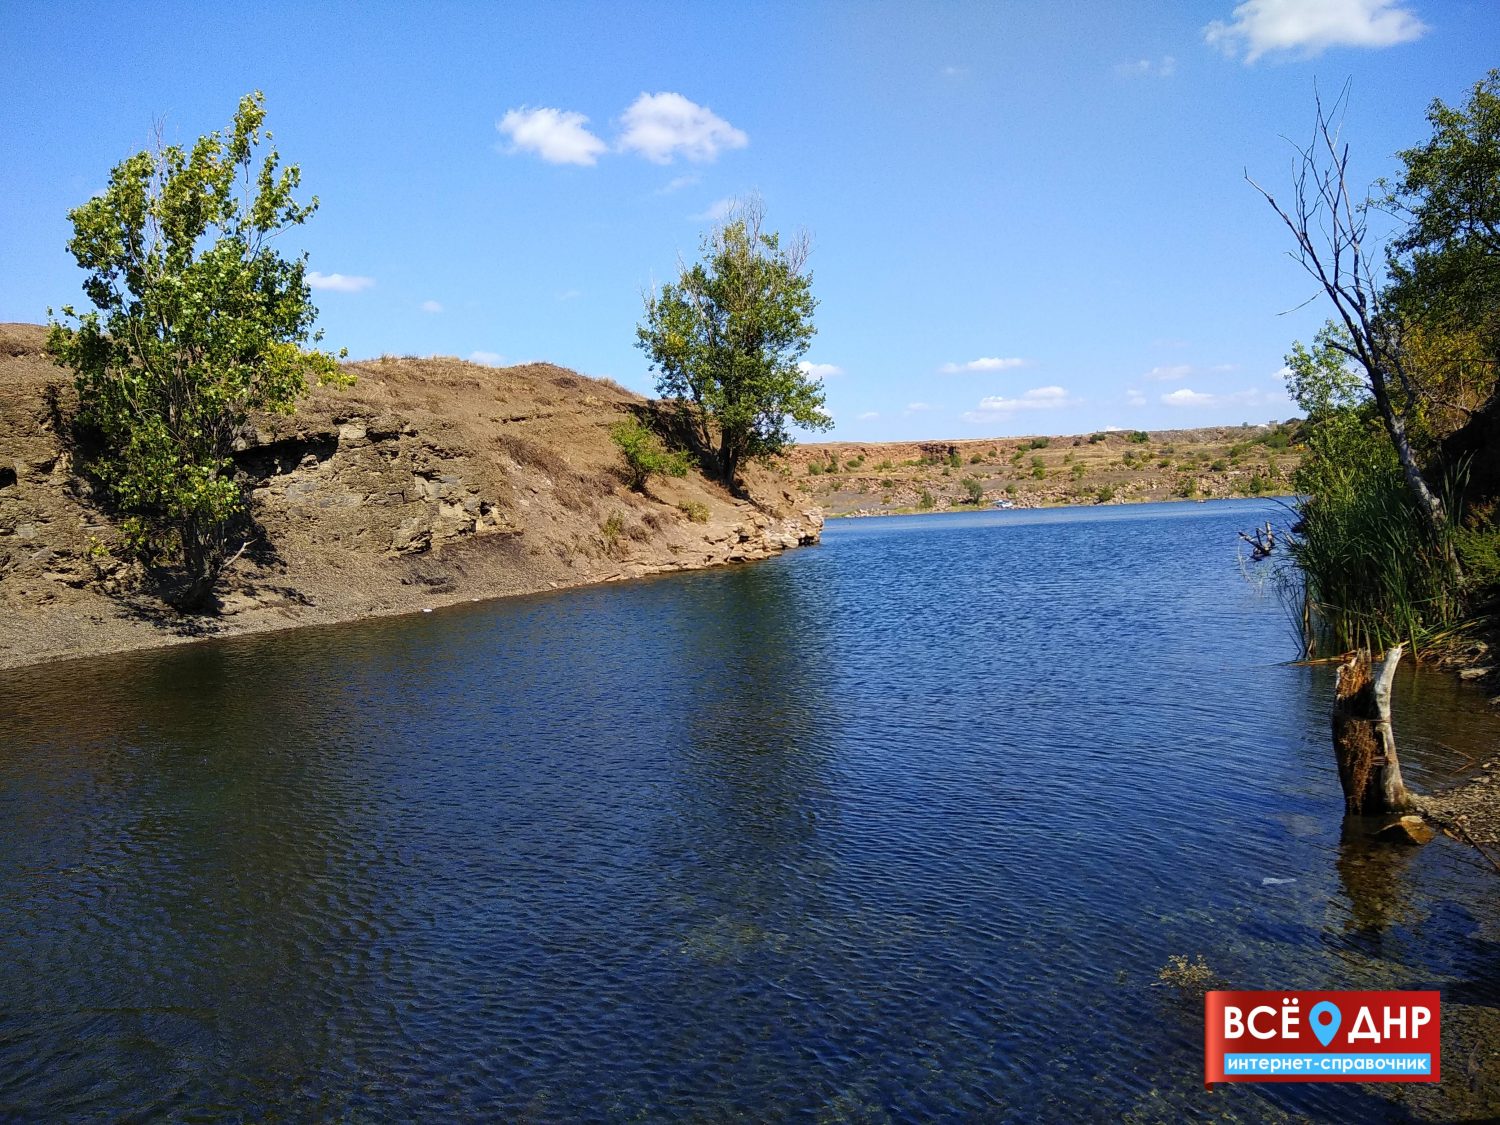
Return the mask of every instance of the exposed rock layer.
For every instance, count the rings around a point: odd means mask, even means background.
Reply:
[[[44,331],[35,325],[0,327],[0,667],[229,634],[419,610],[445,604],[762,558],[819,538],[822,514],[783,489],[775,475],[751,467],[745,476],[753,500],[739,500],[702,475],[652,480],[645,496],[622,483],[620,455],[608,436],[611,424],[651,404],[620,387],[546,364],[494,369],[451,359],[384,358],[347,365],[358,381],[350,389],[317,388],[294,417],[256,417],[235,459],[251,484],[251,513],[264,535],[232,565],[220,586],[223,613],[213,618],[179,618],[144,588],[138,568],[122,561],[118,528],[74,470],[67,423],[77,403],[68,373],[53,365],[43,351]]]

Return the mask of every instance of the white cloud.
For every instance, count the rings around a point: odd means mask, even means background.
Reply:
[[[314,270],[306,275],[307,284],[313,289],[349,293],[359,292],[375,286],[375,278],[334,273],[325,275]]]
[[[1142,377],[1149,381],[1176,381],[1187,377],[1193,373],[1194,369],[1192,365],[1183,364],[1179,365],[1161,366],[1154,367]]]
[[[905,409],[905,413],[910,414],[932,411],[933,407],[929,404],[924,402],[913,402],[908,404]]]
[[[607,147],[603,141],[586,128],[588,118],[580,113],[545,107],[532,108],[524,107],[509,110],[497,124],[497,129],[512,141],[512,151],[532,152],[549,163],[593,166]]]
[[[1238,370],[1238,364],[1219,364],[1203,367],[1187,364],[1178,364],[1154,367],[1144,374],[1143,378],[1149,381],[1160,382],[1177,381],[1195,375],[1221,374]]]
[[[843,369],[833,364],[799,361],[797,366],[803,374],[819,380],[832,376],[843,374]]]
[[[693,186],[700,182],[702,178],[700,173],[695,172],[676,177],[657,190],[657,194],[662,195],[671,194],[688,187]]]
[[[468,358],[470,362],[482,365],[496,367],[505,365],[506,357],[499,353],[488,351],[478,350],[470,353]]]
[[[988,396],[982,399],[975,410],[964,413],[963,419],[973,422],[988,422],[1009,417],[1018,412],[1040,410],[1057,409],[1075,405],[1080,401],[1062,387],[1053,385],[1031,389],[1014,398],[999,396]]]
[[[969,68],[962,66],[950,65],[942,68],[941,75],[946,78],[955,79],[965,77],[970,73]]]
[[[1125,393],[1127,405],[1137,407],[1145,405],[1147,400],[1144,394],[1135,388],[1128,388]]]
[[[667,164],[679,155],[692,162],[708,162],[714,160],[721,150],[742,148],[749,144],[748,136],[708,109],[695,103],[678,93],[663,92],[655,94],[642,93],[625,111],[621,119],[624,131],[617,144],[621,150],[635,152],[654,163]]]
[[[939,370],[943,373],[992,372],[1022,367],[1028,365],[1025,359],[1013,357],[981,357],[962,363],[945,363]]]
[[[690,220],[695,221],[719,223],[728,218],[734,211],[738,201],[732,197],[726,197],[715,201],[702,212],[689,216]]]
[[[1295,52],[1305,57],[1314,57],[1330,47],[1341,46],[1381,48],[1415,40],[1429,29],[1397,0],[1246,0],[1233,9],[1230,21],[1214,20],[1204,30],[1205,41],[1233,57],[1243,50],[1247,65],[1272,52]]]
[[[867,411],[857,415],[857,420],[864,421],[877,419],[880,417],[879,412],[875,411]]]
[[[420,307],[421,311],[431,314],[437,314],[442,313],[444,309],[441,303],[435,300],[426,300],[421,303]]]
[[[1171,406],[1187,407],[1212,405],[1216,403],[1216,396],[1209,394],[1197,392],[1187,388],[1181,388],[1175,391],[1161,395],[1161,403]]]
[[[571,288],[560,292],[556,295],[556,299],[561,302],[571,301],[580,298],[583,294],[581,290],[575,288]]]
[[[1284,392],[1278,391],[1269,392],[1254,388],[1223,394],[1204,393],[1185,388],[1161,395],[1159,400],[1165,405],[1184,408],[1285,406],[1290,402]]]
[[[1146,77],[1169,78],[1175,74],[1177,60],[1172,56],[1168,55],[1156,60],[1144,58],[1118,64],[1115,68],[1116,74],[1125,77]]]

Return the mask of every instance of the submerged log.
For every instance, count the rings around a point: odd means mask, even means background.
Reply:
[[[1376,815],[1407,812],[1415,806],[1402,780],[1390,712],[1391,685],[1405,647],[1399,644],[1387,651],[1377,673],[1372,673],[1370,652],[1362,649],[1348,656],[1338,669],[1332,718],[1334,749],[1348,815]]]

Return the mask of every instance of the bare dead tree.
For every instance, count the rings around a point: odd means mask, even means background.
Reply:
[[[1398,322],[1384,311],[1374,263],[1366,247],[1368,199],[1355,200],[1348,181],[1349,146],[1339,138],[1341,130],[1318,96],[1313,140],[1305,147],[1292,144],[1297,153],[1293,175],[1294,200],[1289,210],[1247,174],[1245,179],[1265,198],[1293,236],[1297,249],[1290,254],[1317,281],[1332,304],[1348,338],[1329,342],[1361,368],[1398,458],[1408,488],[1436,542],[1443,542],[1447,522],[1443,503],[1426,481],[1411,445],[1404,417],[1392,395],[1393,382],[1410,398],[1415,395],[1402,362]],[[1332,107],[1340,117],[1348,87]]]

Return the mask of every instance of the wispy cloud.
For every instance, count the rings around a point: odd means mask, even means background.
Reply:
[[[857,415],[857,420],[864,421],[879,419],[880,415],[878,411],[867,411]]]
[[[712,202],[704,211],[688,216],[691,221],[719,223],[728,218],[734,211],[738,202],[734,197],[725,197]]]
[[[360,292],[375,286],[375,278],[352,275],[344,275],[340,273],[324,274],[313,270],[305,276],[310,289],[348,293]]]
[[[583,295],[582,291],[576,288],[570,288],[556,294],[556,299],[561,302],[565,302],[575,300],[579,298]]]
[[[702,177],[700,173],[695,172],[675,177],[666,184],[657,190],[657,194],[662,195],[671,194],[688,187],[693,186],[701,182]]]
[[[1419,39],[1429,28],[1398,0],[1246,0],[1233,9],[1230,20],[1215,20],[1204,28],[1204,40],[1234,58],[1242,52],[1247,65],[1273,53],[1291,53],[1311,58],[1331,47],[1383,48]]]
[[[1054,385],[1031,389],[1017,397],[987,396],[980,401],[976,409],[965,413],[963,417],[967,422],[987,422],[1005,419],[1019,412],[1059,409],[1075,405],[1081,401],[1073,396],[1063,387]]]
[[[962,363],[948,362],[939,367],[940,372],[948,374],[994,372],[1027,366],[1028,361],[1022,358],[1012,357],[981,357]]]
[[[498,352],[477,350],[470,353],[468,358],[470,362],[487,366],[503,366],[507,358]]]
[[[953,65],[943,66],[940,73],[943,77],[949,79],[957,79],[967,77],[970,73],[970,68],[963,66]]]
[[[678,156],[693,162],[711,162],[722,150],[744,148],[749,142],[748,136],[706,107],[693,102],[679,93],[663,92],[654,94],[642,93],[625,111],[620,120],[624,130],[617,144],[622,151],[634,152],[655,163],[669,164]]]
[[[843,374],[843,369],[837,365],[825,363],[816,363],[800,360],[797,366],[803,374],[815,379],[822,379]]]
[[[1194,372],[1192,365],[1185,364],[1154,367],[1144,374],[1143,378],[1149,381],[1174,381],[1184,379]]]
[[[420,307],[421,311],[431,314],[439,314],[443,312],[444,308],[442,304],[435,300],[426,300],[421,303]]]
[[[532,108],[523,106],[506,112],[497,125],[497,129],[510,140],[513,152],[530,152],[550,163],[592,166],[607,148],[606,143],[586,128],[588,118],[580,113],[547,107]]]
[[[1125,395],[1126,401],[1129,406],[1137,407],[1145,405],[1147,401],[1146,396],[1136,388],[1127,388]]]
[[[907,404],[904,413],[909,414],[928,412],[934,409],[932,405],[924,402],[912,402]]]
[[[1157,59],[1143,58],[1117,64],[1114,72],[1121,77],[1134,78],[1171,78],[1176,72],[1176,59],[1172,56],[1166,55]]]
[[[1234,364],[1218,364],[1205,367],[1189,364],[1155,366],[1141,377],[1148,381],[1161,382],[1178,381],[1193,376],[1217,375],[1238,370],[1238,366]]]
[[[1290,404],[1287,396],[1282,391],[1267,391],[1257,388],[1252,388],[1234,392],[1218,394],[1195,391],[1189,388],[1181,388],[1160,396],[1160,401],[1165,405],[1182,408],[1202,408],[1235,406],[1248,407],[1277,407]]]

